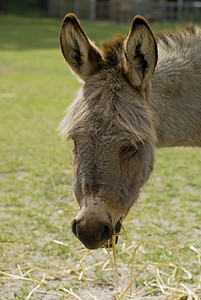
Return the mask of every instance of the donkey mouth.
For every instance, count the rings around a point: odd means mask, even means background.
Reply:
[[[119,221],[123,218],[120,218],[120,219],[117,223],[115,227],[114,234],[112,235],[115,235],[115,244],[117,244],[119,236],[120,235],[118,235],[121,229],[121,221]],[[112,237],[109,237],[111,238],[107,240],[103,245],[104,247],[108,248],[112,248]]]

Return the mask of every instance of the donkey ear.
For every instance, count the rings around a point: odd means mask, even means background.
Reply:
[[[98,70],[102,60],[102,58],[99,52],[95,46],[90,42],[86,34],[82,28],[79,21],[75,15],[70,13],[65,16],[62,24],[60,32],[60,42],[63,55],[69,65],[75,74],[77,74],[82,80],[86,81],[89,76]]]
[[[131,82],[135,86],[141,86],[149,80],[152,76],[155,70],[157,62],[157,47],[155,39],[153,34],[148,24],[144,18],[140,16],[137,16],[133,19],[132,24],[124,45],[124,67],[127,75]]]

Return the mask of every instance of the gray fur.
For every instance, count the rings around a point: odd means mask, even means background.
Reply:
[[[97,241],[95,229],[98,221],[113,227],[113,233],[118,220],[125,217],[133,203],[137,200],[141,188],[147,180],[153,169],[154,163],[154,151],[156,147],[187,146],[201,146],[201,31],[197,28],[173,34],[157,36],[158,60],[154,75],[149,82],[150,70],[148,75],[144,74],[146,71],[145,64],[142,71],[135,60],[136,56],[132,56],[131,46],[140,44],[135,40],[136,36],[134,29],[137,33],[137,38],[143,45],[144,53],[140,56],[140,60],[146,57],[152,73],[156,65],[157,51],[153,35],[146,22],[142,17],[135,17],[128,36],[118,48],[114,41],[114,46],[117,64],[114,66],[114,57],[111,53],[112,46],[104,45],[102,64],[98,71],[88,76],[79,93],[77,98],[69,108],[67,113],[60,126],[61,133],[65,137],[71,138],[75,141],[74,158],[74,187],[75,195],[80,206],[80,210],[75,220],[82,225],[82,236],[77,237],[89,248],[99,248],[105,241]],[[137,81],[135,87],[135,74],[137,74]],[[147,34],[140,34],[141,29]],[[129,47],[129,54],[125,51]],[[109,62],[111,57],[113,63]]]

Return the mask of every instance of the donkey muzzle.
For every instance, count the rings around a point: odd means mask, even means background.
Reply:
[[[111,239],[113,233],[113,229],[111,225],[94,219],[80,219],[78,220],[74,219],[71,225],[73,234],[83,243],[86,248],[91,249],[96,249],[100,247],[110,239]]]

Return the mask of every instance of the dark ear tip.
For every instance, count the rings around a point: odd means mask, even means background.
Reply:
[[[138,15],[136,16],[135,16],[132,22],[132,29],[135,29],[133,28],[140,25],[144,25],[148,27],[149,27],[149,26],[145,18],[139,15]]]
[[[66,14],[66,15],[63,20],[62,26],[67,24],[68,23],[76,24],[80,22],[79,21],[77,17],[74,13],[70,13]]]

